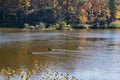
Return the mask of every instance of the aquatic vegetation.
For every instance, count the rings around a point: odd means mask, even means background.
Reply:
[[[35,64],[34,69],[29,70],[25,68],[16,69],[16,70],[9,68],[9,66],[6,70],[5,68],[1,69],[0,74],[0,80],[78,80],[74,75],[66,74],[59,72],[55,71],[55,70],[50,68],[47,66],[40,65],[40,66],[37,64]]]

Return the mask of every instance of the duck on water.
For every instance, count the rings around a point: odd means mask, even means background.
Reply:
[[[48,48],[49,51],[53,51],[53,49],[49,47]]]
[[[48,47],[48,50],[51,51],[62,51],[62,49],[55,49]],[[77,49],[83,49],[83,48],[77,45],[74,47]],[[35,52],[28,50],[28,54],[31,55]],[[64,51],[64,50],[63,49],[63,51]]]
[[[56,49],[48,47],[48,50],[51,51],[65,51],[62,49]]]
[[[74,47],[77,49],[84,49],[84,48],[77,45]]]

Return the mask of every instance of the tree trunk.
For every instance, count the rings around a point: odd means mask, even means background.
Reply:
[[[18,11],[16,14],[16,23],[18,23]]]
[[[5,0],[3,0],[3,6],[2,4],[3,8],[3,15],[2,13],[3,21],[7,20],[6,19],[6,9],[5,4]]]

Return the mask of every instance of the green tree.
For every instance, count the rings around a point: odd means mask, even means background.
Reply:
[[[109,0],[108,4],[109,2],[109,7],[111,16],[110,19],[113,20],[115,19],[116,9],[116,0]]]
[[[1,4],[1,7],[0,5],[2,12],[2,18],[4,22],[6,19],[6,10],[7,12],[6,5],[6,0],[0,0]]]

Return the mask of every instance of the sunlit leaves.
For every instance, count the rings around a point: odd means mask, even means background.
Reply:
[[[79,16],[81,17],[79,18],[81,23],[85,23],[89,20],[87,20],[87,16],[85,15],[81,15],[83,16]]]
[[[120,7],[117,7],[115,18],[118,19],[120,19]]]
[[[30,0],[26,0],[26,6],[29,7],[31,6],[31,4]]]
[[[35,67],[33,69],[29,70],[25,68],[21,68],[16,70],[14,70],[8,67],[7,69],[3,68],[0,73],[0,79],[3,78],[1,79],[8,80],[77,80],[77,77],[74,75],[66,74],[59,72],[55,71],[54,69],[50,68],[49,67],[44,65],[45,66],[41,65],[40,66],[37,64],[35,64]]]

